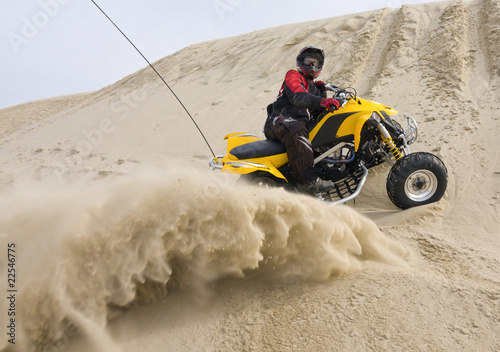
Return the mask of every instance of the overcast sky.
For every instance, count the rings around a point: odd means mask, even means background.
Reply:
[[[90,0],[0,0],[0,109],[32,100],[95,90],[114,82],[148,65],[143,59],[102,14]],[[152,63],[159,59],[191,44],[250,32],[279,25],[332,17],[387,7],[397,8],[404,4],[411,4],[427,2],[420,0],[353,0],[347,1],[325,0],[100,0],[94,0],[128,36]]]

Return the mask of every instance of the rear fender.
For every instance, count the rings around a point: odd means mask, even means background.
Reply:
[[[227,153],[234,148],[239,146],[245,144],[261,140],[263,140],[263,138],[261,138],[253,134],[247,133],[233,133],[228,135],[227,135],[223,138],[228,141],[227,142]]]
[[[277,168],[287,163],[289,161],[286,153],[260,158],[247,159],[241,160],[230,154],[231,150],[241,145],[261,140],[264,139],[255,135],[247,133],[234,133],[224,136],[227,141],[227,153],[222,159],[222,172],[234,174],[248,174],[259,171],[262,172],[267,172],[276,177],[288,181]]]
[[[260,172],[266,172],[278,178],[283,179],[288,182],[281,172],[276,168],[268,158],[263,158],[240,160],[236,159],[232,160],[226,156],[222,160],[223,165],[222,172],[234,174],[248,174],[259,171]],[[286,157],[286,153],[282,155]]]

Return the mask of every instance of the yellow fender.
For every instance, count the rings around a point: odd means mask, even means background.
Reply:
[[[349,113],[353,114],[346,118],[337,131],[336,138],[344,137],[350,135],[354,135],[355,152],[359,149],[361,130],[366,122],[375,110],[383,119],[383,116],[377,111],[384,111],[389,115],[393,115],[397,114],[397,111],[380,103],[367,100],[360,98],[356,98],[349,101],[342,107],[334,112],[327,115],[310,133],[310,140],[313,140],[316,135],[326,121],[331,118],[335,118],[335,115]]]
[[[354,139],[355,151],[357,152],[359,147],[361,131],[363,127],[366,122],[371,116],[371,112],[367,111],[364,111],[351,115],[342,123],[337,132],[336,138],[340,138],[349,135],[354,134]]]
[[[224,139],[228,140],[227,145],[227,152],[221,161],[223,166],[221,171],[234,174],[247,174],[258,171],[267,172],[278,178],[288,181],[277,168],[280,167],[288,162],[288,158],[286,153],[266,157],[250,159],[240,160],[231,154],[230,151],[234,148],[241,145],[261,140],[264,139],[252,134],[244,133],[235,133],[224,136]]]
[[[247,174],[252,173],[257,171],[261,171],[269,173],[278,178],[280,178],[288,182],[281,172],[273,165],[269,162],[269,158],[263,158],[247,160],[243,161],[237,160],[228,160],[227,156],[222,159],[223,167],[221,171],[234,174]],[[287,158],[286,154],[281,154],[286,158]]]

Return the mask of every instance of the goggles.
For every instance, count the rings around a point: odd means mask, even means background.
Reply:
[[[303,61],[303,65],[309,67],[321,68],[322,67],[318,59],[310,56],[306,56]]]

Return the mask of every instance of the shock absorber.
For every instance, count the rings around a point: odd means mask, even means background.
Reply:
[[[381,135],[381,137],[386,146],[391,154],[394,156],[395,160],[397,160],[401,159],[402,155],[400,151],[395,144],[392,138],[386,128],[380,123],[378,123],[377,127]]]

